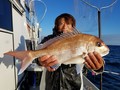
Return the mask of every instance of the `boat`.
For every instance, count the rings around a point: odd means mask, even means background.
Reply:
[[[42,72],[42,66],[38,66],[35,61],[33,63],[23,74],[19,75],[18,74],[18,70],[19,72],[21,62],[15,58],[10,56],[4,55],[3,54],[8,51],[19,50],[35,50],[37,45],[38,45],[38,41],[40,37],[39,35],[41,28],[40,30],[40,25],[39,25],[34,17],[34,13],[29,7],[27,3],[29,3],[22,0],[1,0],[0,3],[0,12],[1,10],[0,19],[1,19],[0,26],[0,42],[1,40],[0,49],[0,73],[1,71],[0,78],[0,90],[22,90],[26,87],[27,89],[28,90],[40,90],[39,86],[41,78],[41,77],[36,77],[33,75],[39,75],[41,76]],[[99,90],[91,81],[87,79],[87,77],[83,75],[84,86],[84,90]],[[31,19],[32,17],[32,21]],[[21,89],[22,87],[23,89]],[[31,75],[33,76],[30,76]]]
[[[1,40],[0,49],[0,73],[1,71],[0,78],[0,90],[18,90],[17,86],[19,86],[18,84],[21,80],[24,75],[24,74],[18,76],[18,72],[20,68],[20,61],[15,59],[16,58],[9,56],[3,54],[6,52],[16,50],[27,50],[32,49],[36,46],[34,46],[37,42],[32,40],[35,38],[38,38],[38,35],[36,35],[36,31],[37,33],[39,29],[38,23],[37,26],[33,28],[31,24],[29,15],[26,14],[26,13],[28,10],[24,0],[1,0],[0,3],[0,13],[1,11],[0,18],[1,22],[0,23],[0,42]],[[37,36],[35,37],[33,38],[33,36]]]

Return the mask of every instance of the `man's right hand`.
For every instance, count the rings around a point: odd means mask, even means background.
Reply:
[[[45,67],[46,67],[48,71],[55,71],[55,69],[50,67],[59,63],[58,62],[58,61],[56,57],[52,55],[53,56],[47,55],[45,55],[39,58],[39,60],[40,64]]]

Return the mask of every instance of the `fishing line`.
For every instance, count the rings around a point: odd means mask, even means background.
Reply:
[[[32,30],[36,30],[35,29],[36,24],[39,28],[39,25],[42,21],[47,11],[47,7],[45,3],[41,0],[30,0],[29,4],[27,5],[29,5],[30,13],[30,19],[32,26],[31,24]],[[40,20],[39,19],[39,24],[38,21],[38,16],[37,18],[36,14],[38,11],[37,10],[39,9],[35,10],[35,1],[37,1],[41,2],[44,6],[45,7],[44,12]],[[37,37],[36,33],[33,34],[34,31],[32,31],[31,34],[31,41],[33,38],[33,44],[35,40],[34,41],[35,37],[36,35]],[[33,46],[33,50],[35,50],[35,46],[34,48],[35,44],[31,45]],[[39,2],[38,6],[40,4]],[[35,35],[34,36],[34,34],[35,34]]]
[[[42,17],[40,21],[41,23],[43,19],[44,18],[47,11],[47,7],[45,3],[41,0],[31,0],[29,3],[30,12],[32,12],[32,6],[31,8],[32,2],[36,1],[40,1],[45,7],[45,9]]]
[[[120,73],[115,72],[111,71],[109,71],[105,70],[104,73],[107,73],[116,75],[120,75]]]
[[[93,5],[88,2],[84,0],[80,0],[82,1],[86,4],[92,7],[98,9],[96,10],[101,11],[103,9],[108,8],[114,5],[117,1],[118,0],[114,0],[110,5],[104,6],[100,8],[96,7],[98,6]]]
[[[91,7],[97,9],[98,13],[98,33],[99,31],[98,36],[101,37],[101,29],[100,31],[101,27],[101,10],[107,8],[112,7],[117,1],[118,0],[114,0],[108,5],[106,5],[98,7],[98,5],[94,5],[89,2],[85,0],[81,0],[82,2]]]

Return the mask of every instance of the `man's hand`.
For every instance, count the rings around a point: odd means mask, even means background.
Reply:
[[[98,70],[104,65],[104,61],[102,57],[101,57],[99,53],[95,52],[91,53],[89,53],[88,56],[85,57],[85,65],[90,69],[94,70]]]
[[[48,71],[55,71],[55,69],[50,67],[56,64],[58,64],[58,60],[54,57],[56,56],[44,55],[46,56],[43,56],[39,58],[39,62],[40,62],[42,66],[46,67]]]

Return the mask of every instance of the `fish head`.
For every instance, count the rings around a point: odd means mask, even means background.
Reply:
[[[95,36],[94,35],[93,39],[91,39],[92,46],[91,46],[93,51],[94,51],[98,52],[101,56],[105,56],[105,55],[109,54],[110,49],[108,47],[101,39]]]
[[[99,53],[100,53],[101,56],[104,56],[110,53],[108,52],[110,51],[108,47],[105,43],[101,42],[96,42],[96,44],[95,51]]]

